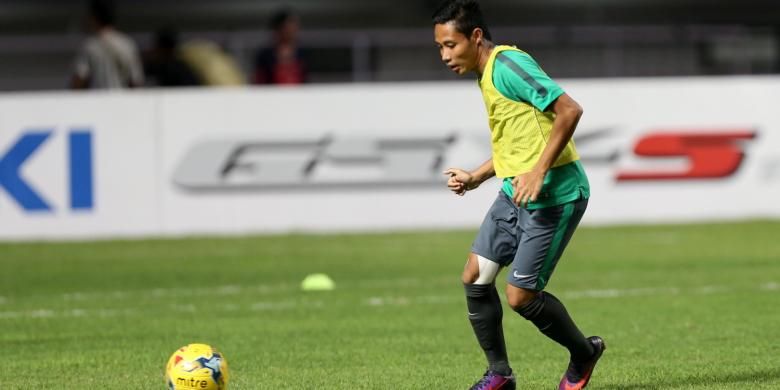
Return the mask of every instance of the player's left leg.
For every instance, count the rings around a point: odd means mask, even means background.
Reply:
[[[515,259],[510,267],[508,276],[507,297],[508,304],[518,313],[531,322],[545,335],[568,349],[571,357],[569,369],[561,383],[562,389],[581,389],[586,385],[596,361],[603,350],[603,341],[599,338],[597,343],[585,337],[571,318],[564,305],[551,293],[542,291],[546,285],[563,251],[573,234],[587,206],[587,200],[583,199],[563,205],[536,210],[520,210],[520,224],[523,234]]]
[[[542,291],[537,292],[508,285],[507,290],[507,296],[509,305],[522,316],[531,322],[545,335],[568,349],[570,353],[570,361],[559,385],[559,390],[570,390],[583,389],[587,384],[598,360],[607,346],[599,336],[585,338],[568,313],[564,305],[551,293]]]

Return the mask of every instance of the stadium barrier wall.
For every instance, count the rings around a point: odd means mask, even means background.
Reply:
[[[474,82],[442,83],[319,85],[296,88],[208,89],[0,95],[0,240],[132,237],[169,235],[398,230],[402,229],[477,228],[500,188],[497,179],[484,183],[481,188],[461,198],[448,193],[442,171],[448,167],[474,168],[490,156],[489,136],[483,101]],[[691,78],[563,80],[562,86],[586,109],[575,138],[592,186],[592,197],[583,224],[666,223],[780,217],[780,119],[774,106],[780,99],[780,77],[735,78]]]

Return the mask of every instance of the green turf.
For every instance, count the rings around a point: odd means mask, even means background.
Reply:
[[[0,352],[0,389],[162,389],[164,362],[177,347],[192,342],[205,342],[221,348],[231,365],[231,389],[464,389],[484,371],[484,360],[468,324],[459,276],[474,232],[419,233],[323,236],[294,235],[290,236],[70,243],[0,244]],[[609,347],[592,380],[591,389],[780,389],[780,222],[676,226],[580,228],[547,288],[562,299],[585,333],[603,335]],[[566,352],[508,309],[504,321],[511,360],[522,389],[554,389],[567,361]],[[337,282],[335,292],[301,292],[298,287],[305,274],[326,272]]]

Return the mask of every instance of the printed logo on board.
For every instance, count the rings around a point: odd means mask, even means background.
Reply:
[[[270,139],[214,140],[200,142],[186,152],[174,172],[173,181],[180,187],[191,190],[272,189],[355,188],[408,185],[440,185],[445,179],[441,174],[448,154],[458,142],[469,142],[468,138],[451,135],[438,137],[396,138],[390,136],[362,137],[329,135],[318,138],[305,138],[293,140]],[[615,182],[654,182],[680,180],[715,180],[727,178],[735,174],[744,161],[746,143],[757,137],[757,131],[749,129],[692,131],[688,130],[669,131],[663,130],[648,132],[636,140],[632,150],[626,150],[612,129],[602,129],[589,131],[578,131],[574,139],[583,162],[589,167],[600,165],[615,166]],[[619,161],[621,157],[629,157],[645,162],[641,169],[622,166]],[[662,162],[671,158],[681,160],[680,164],[670,167]]]
[[[34,157],[44,143],[54,135],[54,129],[29,129],[22,132],[20,136],[4,149],[0,146],[0,191],[4,191],[13,202],[26,212],[53,212],[52,201],[44,194],[37,190],[33,184],[22,173],[25,164]],[[68,204],[71,210],[91,210],[94,206],[92,147],[92,134],[91,129],[74,128],[67,131],[67,161],[55,168],[62,169],[62,174],[67,176],[67,180],[69,197]]]
[[[353,186],[397,186],[439,184],[443,181],[442,169],[445,154],[456,139],[454,136],[408,138],[378,137],[346,137],[324,136],[320,138],[305,138],[293,140],[256,139],[244,140],[215,140],[198,143],[186,153],[174,172],[173,181],[180,186],[189,189],[209,190],[226,189],[279,189],[332,187],[341,189]]]

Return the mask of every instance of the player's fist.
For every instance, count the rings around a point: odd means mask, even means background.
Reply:
[[[457,168],[449,168],[442,173],[449,176],[447,183],[448,188],[456,194],[462,196],[468,191],[477,188],[479,185],[472,174],[464,170]]]

